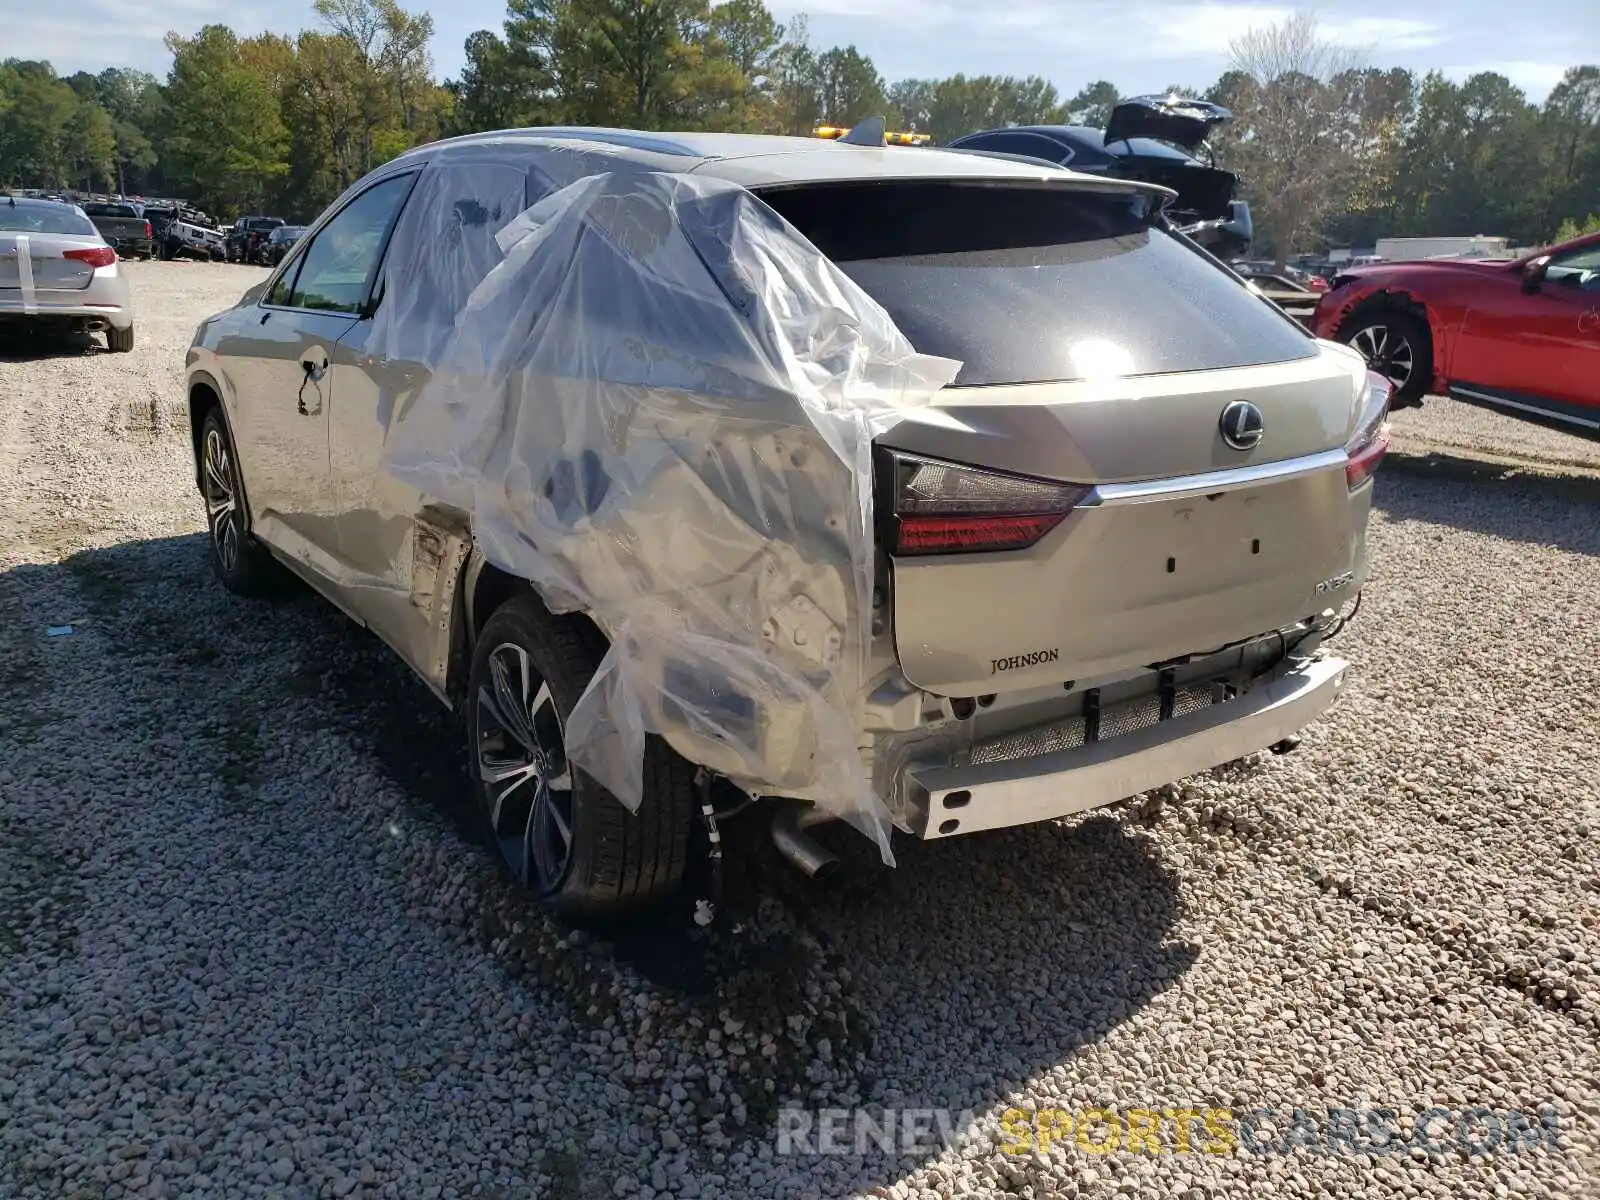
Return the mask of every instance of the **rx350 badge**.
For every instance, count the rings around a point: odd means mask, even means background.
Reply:
[[[1324,580],[1318,583],[1315,588],[1315,594],[1320,595],[1340,590],[1352,582],[1354,575],[1353,571],[1348,571]]]

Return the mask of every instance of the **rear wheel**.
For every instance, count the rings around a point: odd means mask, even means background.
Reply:
[[[1359,351],[1372,369],[1389,379],[1394,389],[1391,408],[1418,406],[1432,380],[1432,359],[1431,336],[1425,323],[1412,314],[1394,307],[1382,307],[1355,314],[1341,327],[1338,340]]]
[[[216,575],[229,590],[241,595],[253,597],[269,594],[282,579],[281,570],[266,549],[250,535],[236,455],[229,431],[218,407],[211,408],[202,424],[199,462],[202,493],[206,508],[211,562]]]
[[[134,346],[134,329],[131,325],[122,330],[115,327],[108,327],[106,331],[106,337],[109,350],[116,352],[130,352]]]
[[[607,648],[603,637],[580,616],[553,616],[535,594],[525,593],[505,602],[486,623],[475,650],[467,697],[469,748],[491,839],[512,874],[545,905],[570,920],[593,921],[619,916],[670,898],[679,890],[687,867],[696,811],[694,768],[657,737],[647,739],[642,805],[630,813],[611,793],[567,759],[564,740],[567,721]]]

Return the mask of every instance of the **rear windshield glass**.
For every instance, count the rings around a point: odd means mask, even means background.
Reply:
[[[137,218],[137,212],[131,205],[100,203],[98,204],[87,204],[83,206],[85,212],[91,216],[120,217]]]
[[[813,186],[762,192],[762,196],[881,304],[918,351],[962,360],[957,387],[1073,380],[1100,374],[1137,375],[1227,368],[1293,360],[1315,354],[1314,344],[1302,330],[1200,253],[1151,225],[1144,198],[1112,193],[918,182]]]
[[[88,218],[72,208],[53,204],[18,204],[14,206],[0,201],[0,230],[9,232],[96,235],[95,228]]]

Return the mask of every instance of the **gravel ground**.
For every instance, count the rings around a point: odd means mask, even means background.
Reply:
[[[1472,464],[1472,440],[1544,448],[1556,442],[1437,402],[1402,419],[1402,446],[1453,451],[1392,461],[1380,482],[1371,588],[1340,648],[1359,666],[1345,699],[1292,756],[1261,758],[1080,820],[904,849],[894,873],[859,864],[845,887],[818,893],[753,853],[731,883],[736,928],[704,932],[677,916],[605,941],[556,929],[520,902],[468,828],[454,741],[430,697],[373,641],[307,595],[259,606],[229,598],[208,576],[181,406],[181,354],[195,322],[260,276],[252,268],[158,263],[132,266],[141,314],[136,352],[0,350],[0,1197],[610,1196],[1455,1197],[1600,1195],[1600,723],[1593,700],[1600,683],[1600,483]],[[1554,1146],[1498,1152],[1176,1152],[1095,1154],[1066,1138],[1045,1153],[1007,1153],[994,1122],[1009,1108],[1396,1109],[1402,1132],[1426,1108],[1553,1111],[1562,1131]],[[909,1155],[777,1156],[773,1121],[787,1103],[947,1108],[979,1114],[979,1130],[955,1149]],[[1565,439],[1551,459],[1593,457],[1593,447]]]
[[[1525,464],[1544,470],[1557,469],[1567,473],[1600,473],[1600,440],[1589,441],[1443,397],[1429,397],[1420,408],[1405,409],[1395,415],[1392,422],[1400,449],[1413,452],[1433,451],[1514,464]]]

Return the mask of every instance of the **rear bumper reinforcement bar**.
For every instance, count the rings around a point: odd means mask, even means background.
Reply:
[[[979,766],[911,768],[913,807],[909,824],[915,836],[930,839],[1053,819],[1113,803],[1267,748],[1310,724],[1335,701],[1350,663],[1337,657],[1316,659],[1235,699],[1083,747]]]

